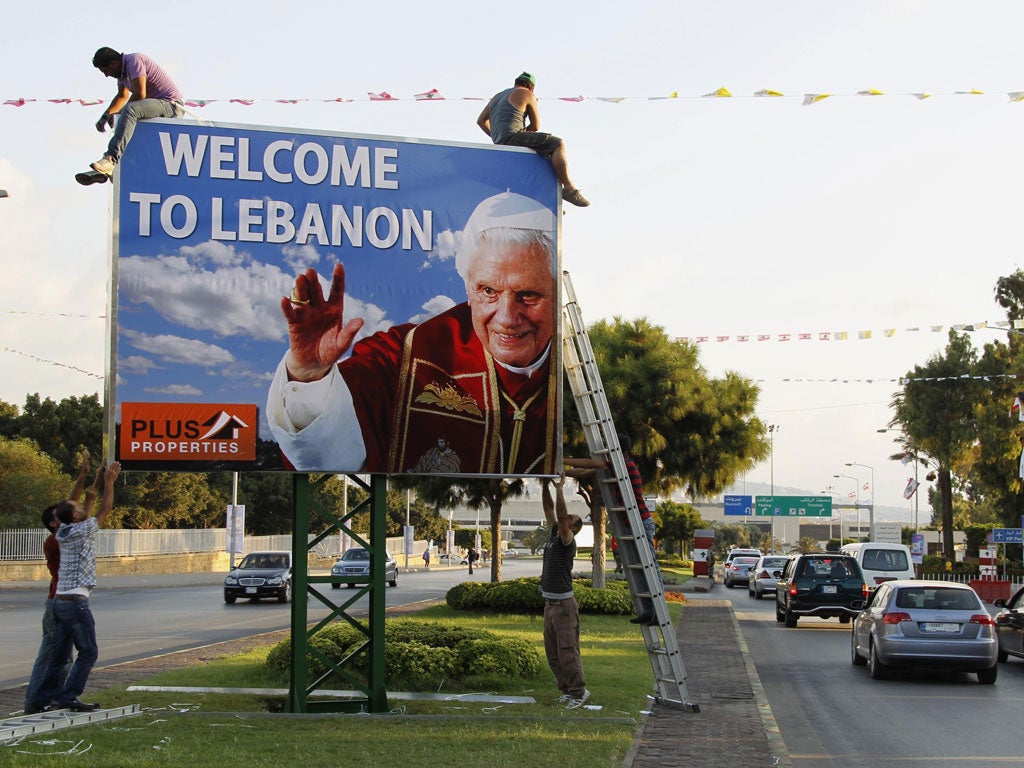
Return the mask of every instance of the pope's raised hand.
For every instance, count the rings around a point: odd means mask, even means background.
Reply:
[[[307,382],[321,379],[349,348],[364,321],[359,317],[343,322],[345,275],[343,264],[338,263],[334,266],[329,294],[324,297],[317,272],[311,268],[297,276],[291,296],[281,298],[281,308],[288,325],[289,347],[285,362],[290,379]]]

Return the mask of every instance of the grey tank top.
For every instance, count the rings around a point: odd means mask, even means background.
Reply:
[[[492,141],[496,144],[500,144],[513,134],[523,131],[525,127],[525,113],[509,104],[508,97],[516,88],[509,88],[495,95],[490,102],[490,130]]]

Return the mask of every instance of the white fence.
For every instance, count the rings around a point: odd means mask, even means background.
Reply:
[[[128,529],[99,529],[96,539],[96,553],[98,557],[132,556],[226,551],[227,533],[225,528],[207,529],[140,530]],[[0,561],[35,561],[43,559],[42,546],[49,532],[41,529],[0,530]],[[291,534],[269,536],[246,536],[244,540],[244,552],[267,550],[291,550]],[[341,540],[337,535],[328,537],[316,545],[314,552],[323,557],[331,557],[342,552]],[[387,538],[386,547],[393,555],[403,554],[404,541],[402,537]],[[416,542],[414,547],[417,552],[421,552],[426,542]],[[316,538],[311,534],[307,540]]]

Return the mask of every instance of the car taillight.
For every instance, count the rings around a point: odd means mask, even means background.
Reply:
[[[731,569],[735,571],[739,570],[739,567],[735,565],[733,565],[732,564]]]
[[[975,614],[970,618],[969,623],[971,623],[989,626],[994,625],[994,621],[992,617],[987,614]]]
[[[788,590],[790,595],[796,596],[799,593],[795,584],[792,584]]]
[[[911,618],[909,614],[904,612],[892,612],[883,614],[883,623],[888,624],[898,624],[904,621],[911,621]]]
[[[769,574],[764,570],[763,570],[758,574],[757,578],[762,578],[766,579],[769,578]]]
[[[866,584],[862,584],[862,596],[866,599],[870,598],[871,591]]]

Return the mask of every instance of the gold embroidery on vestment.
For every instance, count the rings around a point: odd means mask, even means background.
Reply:
[[[436,382],[431,382],[424,387],[424,391],[415,398],[415,402],[428,404],[437,405],[449,411],[468,413],[475,416],[483,416],[482,412],[473,397],[459,392],[455,387],[450,384],[442,386]]]

